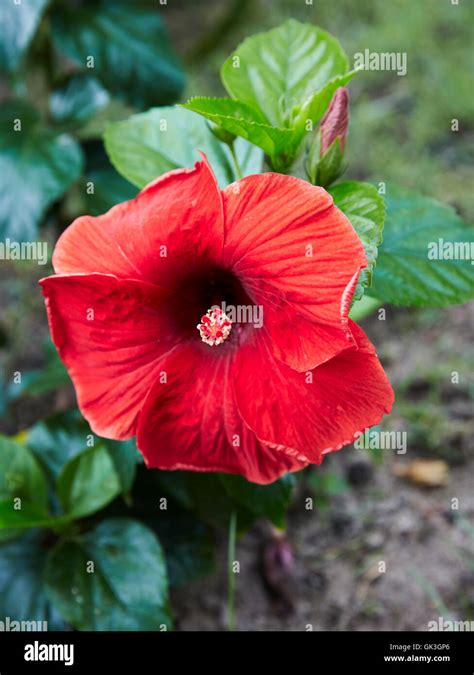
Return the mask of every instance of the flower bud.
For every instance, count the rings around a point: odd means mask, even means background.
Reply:
[[[348,113],[349,97],[348,90],[344,87],[340,87],[335,92],[327,110],[320,124],[321,145],[320,146],[320,156],[323,157],[336,139],[339,139],[341,151],[343,154],[347,133],[349,117]]]
[[[331,185],[344,171],[343,157],[348,125],[348,105],[349,101],[348,90],[344,87],[340,87],[335,92],[319,127],[318,131],[314,136],[308,148],[306,169],[310,182],[325,187]]]

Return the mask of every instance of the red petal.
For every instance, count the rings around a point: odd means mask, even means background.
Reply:
[[[149,467],[172,470],[217,471],[242,475],[252,482],[263,484],[272,482],[285,473],[303,468],[304,464],[285,454],[267,447],[256,439],[255,435],[242,421],[235,404],[232,384],[229,375],[232,355],[225,347],[218,347],[220,354],[211,352],[212,348],[202,343],[188,343],[171,352],[166,359],[167,383],[161,383],[157,380],[146,401],[139,418],[137,444]]]
[[[329,361],[307,373],[298,373],[274,359],[264,340],[257,336],[253,344],[249,343],[240,349],[235,364],[235,379],[236,401],[243,418],[261,440],[280,450],[284,450],[302,461],[320,463],[324,454],[353,441],[356,433],[379,422],[383,414],[390,412],[394,398],[393,391],[377,357],[373,346],[360,328],[351,321],[350,326],[359,347],[345,350]]]
[[[262,330],[268,333],[275,356],[297,370],[303,371],[317,366],[354,343],[347,322],[349,304],[360,269],[366,265],[363,247],[349,220],[333,205],[332,198],[323,188],[315,187],[300,179],[278,174],[251,175],[223,190],[226,230],[225,261],[240,278],[253,301],[263,306],[264,326]]]
[[[163,175],[140,192],[135,199],[115,206],[105,214],[97,217],[85,216],[76,219],[60,238],[53,253],[53,262],[56,273],[112,273],[119,277],[140,279],[165,286],[197,264],[202,265],[220,259],[223,245],[223,211],[221,194],[211,168],[205,158],[203,162],[197,162],[194,168],[173,171]]]
[[[130,438],[135,434],[137,417],[146,395],[160,372],[160,358],[176,345],[177,341],[173,324],[168,321],[162,308],[166,298],[164,292],[154,285],[135,280],[121,280],[108,274],[54,276],[41,280],[52,337],[74,383],[80,409],[96,433],[102,436],[118,439]]]

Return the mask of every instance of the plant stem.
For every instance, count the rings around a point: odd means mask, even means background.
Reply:
[[[240,168],[235,150],[234,143],[230,143],[229,146],[232,156],[234,165],[238,179],[242,179],[243,177],[242,172]]]
[[[235,560],[236,536],[236,529],[237,519],[235,511],[230,515],[228,538],[228,597],[227,604],[228,626],[229,631],[234,632],[235,630],[235,574],[233,570],[233,564]]]

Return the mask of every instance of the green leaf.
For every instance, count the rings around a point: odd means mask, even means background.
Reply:
[[[122,494],[128,498],[135,479],[137,463],[141,462],[141,456],[136,447],[134,440],[122,441],[116,441],[106,439],[102,440],[110,456],[116,472],[119,481]]]
[[[192,106],[228,130],[249,139],[263,148],[269,158],[270,165],[276,170],[286,172],[300,152],[305,135],[318,123],[326,110],[336,89],[347,84],[357,71],[348,72],[349,62],[338,41],[330,35],[317,27],[290,19],[277,28],[265,33],[255,35],[244,41],[222,66],[221,75],[224,85],[236,101],[222,103],[226,99],[200,99],[189,102]]]
[[[9,530],[18,528],[20,529],[38,527],[54,527],[64,521],[61,519],[48,516],[42,507],[34,504],[26,503],[21,505],[21,509],[15,509],[14,498],[0,499],[0,530]]]
[[[96,111],[94,115],[82,126],[75,129],[75,134],[78,139],[86,144],[84,149],[87,156],[92,146],[89,142],[98,141],[102,139],[106,127],[109,122],[121,121],[126,119],[135,112],[134,108],[129,104],[116,98],[112,98],[108,104]]]
[[[0,435],[0,500],[5,503],[3,507],[4,512],[11,516],[15,504],[14,500],[20,498],[21,510],[14,513],[20,513],[17,518],[20,528],[21,512],[24,508],[28,511],[34,508],[36,512],[40,512],[46,517],[48,504],[46,479],[37,461],[30,451],[25,446],[6,437]],[[8,524],[3,525],[0,516],[0,541],[5,541],[19,535],[21,530],[11,530],[11,517]]]
[[[35,370],[22,371],[21,382],[12,381],[8,388],[8,400],[14,400],[22,396],[27,396],[36,397],[70,384],[70,379],[66,369],[61,360],[54,346],[52,350],[47,351],[47,360],[43,368]]]
[[[370,184],[356,181],[350,181],[341,183],[330,188],[329,192],[333,196],[335,205],[343,211],[352,224],[363,244],[369,266],[361,271],[356,289],[353,296],[353,301],[358,300],[364,295],[364,289],[371,286],[373,271],[377,260],[378,248],[382,241],[382,234],[384,227],[385,208],[383,199],[374,186]]]
[[[12,621],[48,621],[47,630],[65,630],[65,625],[54,608],[52,608],[46,596],[43,576],[48,550],[45,544],[45,533],[38,531],[30,531],[15,541],[0,545],[0,620],[5,621],[7,616]],[[32,623],[25,624],[24,630],[32,630]]]
[[[95,77],[87,74],[78,74],[70,77],[51,93],[49,104],[51,117],[57,123],[66,124],[75,127],[85,124],[93,115],[106,106],[110,99],[109,94]]]
[[[220,141],[225,144],[231,147],[236,137],[236,135],[215,124],[210,124],[209,128],[214,136]]]
[[[76,197],[80,203],[79,209],[84,213],[91,215],[100,215],[119,203],[133,199],[138,194],[138,189],[118,173],[111,164],[102,141],[87,143],[85,155],[86,161],[84,184],[76,193]]]
[[[291,142],[293,133],[290,129],[271,127],[261,115],[245,104],[232,99],[200,97],[194,97],[182,106],[205,117],[224,129],[247,140],[251,143],[261,148],[268,156],[272,158],[283,152]]]
[[[86,193],[86,210],[89,215],[99,215],[106,212],[115,205],[134,198],[138,191],[136,187],[126,180],[112,167],[105,167],[92,170],[86,175],[86,183],[93,183],[93,193]]]
[[[57,481],[57,494],[66,515],[75,518],[84,517],[102,508],[119,494],[121,489],[119,478],[110,455],[105,446],[99,445],[85,450],[68,461],[59,475]]]
[[[22,372],[22,380],[20,384],[13,383],[9,389],[9,399],[15,399],[25,395],[33,397],[38,397],[71,383],[67,371],[58,356],[45,365],[43,369],[34,370]]]
[[[129,516],[141,521],[157,534],[165,552],[170,586],[179,586],[212,572],[214,568],[214,542],[209,528],[192,513],[180,506],[181,500],[174,499],[167,490],[165,503],[162,482],[156,478],[162,474],[165,482],[168,475],[172,475],[172,472],[151,471],[142,465],[137,468],[137,478],[133,487],[132,498],[128,506],[116,501],[106,510],[106,517]]]
[[[47,490],[45,477],[37,461],[28,448],[21,444],[15,442],[4,436],[0,436],[0,500],[18,498],[27,503],[35,505],[46,514],[47,508]]]
[[[109,631],[137,631],[142,630],[159,631],[172,626],[168,606],[168,586],[166,565],[161,546],[154,534],[145,526],[134,520],[118,518],[103,521],[94,529],[79,538],[59,544],[52,552],[46,567],[46,584],[48,596],[66,620],[80,630]],[[95,567],[93,573],[86,571],[91,561]]]
[[[28,430],[25,443],[47,470],[50,476],[56,478],[66,463],[86,449],[92,437],[90,428],[77,411],[67,411],[42,420]]]
[[[222,187],[235,180],[236,176],[229,148],[218,140],[209,129],[208,124],[201,116],[180,107],[165,107],[153,109],[145,113],[132,116],[128,120],[109,124],[106,129],[104,140],[107,152],[112,163],[120,174],[136,186],[142,188],[162,173],[179,168],[190,167],[199,159],[198,149],[205,153]],[[245,144],[239,144],[239,153],[250,154]],[[255,148],[251,154],[255,157]]]
[[[54,415],[35,424],[27,433],[26,444],[45,467],[52,478],[56,478],[66,464],[90,447],[96,437],[78,411],[74,410]],[[136,465],[141,458],[136,448],[134,441],[114,441],[107,439],[100,439],[100,445],[105,447],[109,455],[124,496],[128,496],[135,477]]]
[[[165,552],[170,586],[180,586],[194,580],[212,573],[215,568],[214,544],[207,527],[197,519],[194,514],[188,513],[172,503],[165,512],[157,511],[157,515],[152,517],[148,516],[147,523],[158,535]]]
[[[89,67],[106,88],[112,93],[127,100],[137,108],[170,103],[178,98],[184,84],[184,73],[173,52],[165,30],[156,7],[120,1],[112,3],[107,0],[90,0],[85,4],[69,6],[62,3],[55,6],[52,11],[53,31],[53,40],[57,48],[73,59],[84,68]],[[92,57],[94,62],[86,61]]]
[[[20,64],[21,60],[31,41],[38,27],[42,15],[49,0],[24,0],[20,3],[9,0],[3,0],[0,6],[0,24],[2,28],[0,40],[0,70],[7,71],[14,71]]]
[[[349,67],[348,59],[338,41],[333,37],[316,26],[301,23],[293,19],[289,19],[280,26],[267,32],[254,35],[243,41],[235,51],[224,63],[221,70],[222,81],[231,96],[259,111],[264,115],[269,124],[278,127],[289,127],[294,113],[307,99],[326,85],[328,81],[339,75],[344,75]]]
[[[66,191],[79,176],[82,169],[82,155],[80,147],[74,139],[65,134],[58,134],[42,126],[34,109],[21,102],[3,104],[0,114],[0,174],[2,178],[0,185],[0,240],[8,237],[14,241],[36,240],[37,236],[37,228],[47,208]]]
[[[384,231],[384,240],[379,250],[377,268],[370,294],[383,301],[405,306],[426,306],[439,307],[466,302],[474,297],[474,266],[469,251],[473,248],[474,228],[463,221],[452,208],[435,200],[389,184],[386,192],[387,216]],[[454,243],[458,242],[469,259],[429,259],[440,246],[440,238],[454,249]]]
[[[227,475],[219,475],[230,497],[259,517],[270,519],[277,527],[284,527],[286,513],[290,503],[295,485],[295,477],[289,474],[269,485],[258,485],[250,482],[241,476]]]

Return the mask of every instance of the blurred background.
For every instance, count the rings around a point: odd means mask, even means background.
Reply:
[[[397,309],[387,305],[383,321],[377,313],[363,322],[398,394],[394,411],[382,428],[408,432],[407,457],[390,451],[349,449],[328,457],[322,466],[300,483],[288,521],[288,535],[295,552],[295,574],[291,582],[285,578],[271,590],[262,583],[261,546],[263,525],[258,525],[237,544],[241,570],[237,580],[236,612],[239,629],[331,630],[427,630],[428,622],[440,617],[474,621],[474,438],[473,407],[474,393],[473,304],[441,310]],[[474,218],[474,166],[473,43],[474,5],[461,0],[458,6],[447,0],[315,0],[311,5],[302,0],[171,0],[159,9],[174,51],[186,74],[184,90],[177,83],[175,101],[194,95],[225,95],[217,73],[225,57],[248,35],[274,27],[290,16],[317,24],[339,38],[352,63],[356,51],[407,52],[408,74],[401,78],[393,72],[363,72],[350,84],[350,129],[346,155],[349,165],[346,177],[377,182],[392,181],[452,204],[468,222]],[[43,302],[36,281],[51,272],[50,266],[2,262],[0,266],[0,432],[15,435],[49,413],[67,408],[75,398],[50,344]],[[103,178],[103,190],[93,207],[99,212],[134,193],[105,164],[100,138],[105,122],[172,100],[153,100],[153,90],[146,100],[116,101],[112,90],[110,100],[79,137],[85,157],[85,175],[95,171]],[[177,629],[223,629],[223,600],[226,594],[225,541],[221,541],[218,574],[173,592]],[[83,177],[45,210],[40,238],[53,244],[62,228],[84,210],[78,186]],[[433,476],[423,468],[410,470],[410,463],[428,458],[443,461],[441,475]],[[6,76],[0,87],[2,103],[25,92]],[[32,80],[42,59],[51,58],[48,50],[41,49],[23,68]],[[11,386],[13,372],[23,373],[21,388]],[[41,108],[41,92],[30,88],[30,95]],[[314,510],[305,510],[306,498],[314,498]],[[459,119],[459,132],[451,131],[452,119]],[[64,3],[78,9],[95,3]],[[459,372],[459,384],[452,384],[452,372]],[[385,562],[386,573],[379,574],[379,563]],[[459,500],[459,510],[453,509],[453,499]]]

